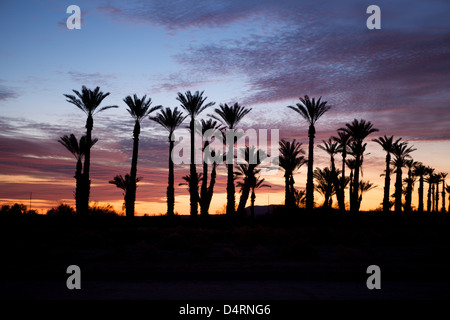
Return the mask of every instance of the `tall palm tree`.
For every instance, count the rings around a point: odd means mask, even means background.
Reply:
[[[352,212],[357,212],[359,209],[358,201],[359,197],[359,174],[360,168],[362,164],[363,159],[363,155],[365,147],[363,144],[364,139],[369,135],[374,132],[380,131],[376,128],[374,128],[372,123],[363,119],[360,120],[354,119],[352,123],[346,123],[345,127],[338,129],[345,132],[352,138],[353,148],[355,160],[355,165],[353,181],[354,188],[353,186],[350,202],[350,207]]]
[[[152,102],[150,97],[147,99],[145,94],[140,100],[135,93],[133,97],[129,96],[125,97],[123,100],[128,106],[127,110],[135,121],[133,133],[133,148],[130,175],[130,184],[127,189],[126,199],[127,197],[126,206],[126,216],[130,218],[134,217],[136,193],[136,183],[137,167],[139,143],[139,137],[141,129],[141,121],[155,111],[161,108],[162,106],[151,107]]]
[[[323,145],[318,145],[318,147],[326,152],[330,156],[331,170],[331,181],[334,185],[334,188],[338,202],[339,209],[342,211],[345,211],[344,190],[341,185],[342,181],[338,176],[335,164],[334,157],[340,150],[339,143],[335,141],[331,138],[329,138],[328,141],[323,140]]]
[[[212,198],[214,185],[215,185],[216,169],[217,163],[213,159],[207,159],[210,155],[214,157],[215,155],[215,151],[210,152],[210,144],[209,140],[216,132],[220,133],[220,127],[217,121],[215,121],[212,119],[205,120],[201,119],[201,128],[198,129],[204,138],[204,143],[202,147],[203,161],[203,174],[199,200],[200,200],[201,215],[206,217],[209,213],[209,209]],[[211,176],[210,184],[208,187],[208,164],[212,160],[213,162],[213,166]]]
[[[417,163],[414,169],[413,174],[418,177],[419,177],[418,200],[418,212],[423,212],[424,206],[423,200],[424,192],[424,177],[426,174],[426,168],[421,162]]]
[[[126,174],[124,178],[122,175],[117,175],[113,178],[114,179],[109,181],[110,184],[114,184],[118,188],[122,189],[123,190],[124,202],[122,208],[122,210],[127,208],[127,203],[128,199],[127,195],[129,194],[129,189],[132,188],[136,189],[136,184],[142,179],[140,178],[136,178],[134,182],[135,183],[132,183],[131,178],[129,174]]]
[[[389,201],[390,193],[390,173],[391,155],[394,149],[395,145],[397,145],[401,139],[401,138],[394,141],[394,136],[387,137],[386,135],[378,138],[371,140],[379,144],[386,153],[386,158],[385,181],[384,185],[383,208],[383,212],[388,212],[390,208],[390,199]]]
[[[347,180],[345,175],[346,159],[350,137],[348,133],[347,132],[338,130],[337,132],[338,136],[337,137],[333,136],[334,141],[338,142],[339,146],[339,152],[341,153],[342,157],[342,166],[341,183],[342,195],[341,193],[342,200],[341,200],[344,204],[344,211],[345,209],[345,191],[344,193],[345,185]]]
[[[408,159],[405,164],[408,170],[407,174],[407,178],[405,178],[406,185],[405,196],[405,202],[404,209],[407,213],[412,211],[412,195],[414,184],[416,180],[414,174],[413,175],[413,170],[418,163],[419,162],[412,160],[414,159]]]
[[[172,151],[173,153],[174,143],[173,134],[176,129],[180,126],[187,116],[184,116],[182,112],[176,107],[174,109],[166,108],[162,110],[155,116],[149,118],[158,123],[163,127],[169,132],[168,138],[169,144],[169,173],[168,177],[167,198],[167,216],[173,216],[174,214],[175,193],[174,188],[174,165]]]
[[[81,212],[82,200],[82,191],[80,190],[82,187],[82,160],[85,154],[87,148],[86,143],[86,136],[82,136],[79,141],[79,143],[77,139],[74,134],[69,135],[71,136],[64,135],[57,141],[61,144],[74,156],[77,161],[75,175],[74,177],[76,180],[75,196],[76,212],[79,213]],[[91,140],[91,147],[99,140],[95,138]]]
[[[406,165],[407,161],[410,157],[410,153],[411,153],[417,149],[407,145],[409,144],[405,141],[396,144],[393,151],[394,158],[392,162],[396,169],[395,196],[395,212],[402,212],[402,192],[403,188],[402,183],[402,168]]]
[[[449,173],[443,172],[441,172],[442,190],[442,208],[441,210],[444,214],[446,211],[445,195],[446,189],[446,185],[445,180],[448,174]]]
[[[428,166],[426,168],[426,174],[427,176],[424,181],[428,183],[427,200],[427,212],[431,212],[431,198],[433,181],[434,177],[434,173],[435,169]]]
[[[241,150],[244,156],[246,163],[238,164],[238,170],[234,172],[236,176],[242,176],[244,179],[243,185],[241,189],[241,196],[239,202],[237,213],[241,215],[245,215],[245,208],[248,198],[250,194],[251,187],[255,184],[256,176],[261,170],[257,168],[267,155],[264,151],[260,150],[255,150],[257,149],[253,146]]]
[[[99,108],[99,107],[102,102],[110,93],[103,93],[98,86],[92,91],[83,85],[82,88],[81,93],[76,90],[72,90],[76,95],[63,94],[67,99],[66,101],[73,104],[81,110],[87,115],[86,126],[86,144],[92,146],[92,144],[93,116],[98,113],[111,108],[116,108],[119,106],[107,106]],[[82,195],[80,205],[81,205],[80,212],[83,215],[87,215],[89,208],[90,184],[90,148],[86,148],[84,160],[83,172]]]
[[[239,123],[252,109],[244,106],[239,105],[238,103],[234,103],[234,105],[230,106],[226,104],[220,104],[219,107],[214,110],[215,114],[211,115],[210,116],[219,121],[226,127],[226,130],[232,134],[234,134],[236,128]],[[227,204],[226,211],[227,215],[231,215],[235,213],[235,206],[236,202],[235,197],[234,172],[234,147],[235,141],[231,142],[227,140]]]
[[[316,102],[315,98],[310,99],[306,94],[303,98],[299,97],[300,103],[295,104],[297,106],[286,106],[295,111],[301,115],[309,124],[308,135],[309,139],[308,162],[308,170],[307,177],[306,194],[307,202],[306,206],[307,210],[312,211],[314,204],[314,189],[313,176],[314,140],[316,131],[315,128],[315,124],[320,117],[332,107],[327,106],[327,101],[321,101],[321,96]]]
[[[178,92],[177,100],[180,102],[182,108],[187,112],[190,117],[190,126],[189,124],[190,132],[191,153],[190,162],[190,184],[189,188],[190,196],[190,214],[193,218],[198,215],[198,204],[199,200],[198,191],[195,190],[198,186],[195,158],[195,120],[197,116],[207,108],[215,104],[215,102],[204,103],[208,97],[203,97],[204,90],[203,92],[196,91],[193,95],[189,90],[184,94]]]
[[[279,165],[285,172],[284,176],[285,180],[285,206],[290,209],[294,206],[295,202],[295,195],[294,180],[293,175],[306,161],[304,155],[304,151],[302,148],[302,143],[297,142],[295,139],[291,142],[282,139],[279,143],[280,147],[279,148],[280,155],[279,156]]]

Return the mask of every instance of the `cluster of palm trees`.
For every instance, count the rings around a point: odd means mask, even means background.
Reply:
[[[221,104],[209,116],[208,120],[201,119],[199,130],[197,124],[199,115],[208,108],[214,106],[216,102],[208,102],[203,92],[187,92],[176,95],[181,109],[158,106],[152,107],[152,100],[144,95],[141,99],[136,95],[124,97],[127,110],[134,120],[132,161],[129,174],[117,175],[109,182],[123,190],[126,217],[134,217],[137,183],[142,179],[137,176],[139,141],[142,121],[147,117],[167,130],[169,146],[169,166],[167,196],[167,216],[174,216],[175,192],[174,163],[173,158],[175,130],[181,126],[185,119],[189,117],[190,143],[190,173],[183,177],[188,188],[190,196],[190,215],[196,217],[200,206],[200,216],[208,216],[216,180],[217,158],[225,160],[227,171],[227,194],[226,215],[243,215],[250,196],[251,215],[254,216],[255,190],[264,187],[270,187],[260,175],[260,164],[269,155],[253,146],[248,146],[241,150],[245,163],[234,164],[236,142],[239,135],[237,129],[240,122],[253,109],[234,103],[233,105]],[[310,211],[314,208],[314,191],[320,192],[324,199],[323,208],[332,208],[332,198],[336,197],[339,210],[346,211],[345,189],[349,189],[349,208],[351,212],[359,212],[363,193],[375,187],[372,183],[360,179],[367,143],[365,139],[371,134],[378,131],[370,121],[356,119],[337,130],[337,135],[323,141],[318,147],[326,152],[330,157],[330,167],[314,169],[314,140],[316,132],[315,124],[330,108],[326,101],[305,96],[294,106],[286,106],[299,114],[309,124],[308,133],[309,142],[307,158],[300,142],[295,139],[289,141],[282,139],[279,143],[279,166],[284,171],[285,185],[285,208],[291,210],[303,205]],[[384,211],[389,211],[393,204],[396,211],[412,211],[412,191],[417,178],[419,178],[419,198],[418,211],[424,211],[423,199],[424,183],[428,182],[427,211],[437,211],[439,204],[439,186],[442,182],[442,211],[445,211],[445,192],[450,193],[449,187],[445,183],[446,173],[434,173],[433,169],[413,160],[410,155],[415,149],[400,138],[383,136],[372,140],[380,145],[386,153],[385,186],[382,206]],[[93,116],[97,113],[118,106],[99,106],[109,94],[101,92],[98,86],[93,91],[83,86],[81,92],[74,90],[75,95],[64,94],[68,102],[75,105],[87,115],[86,132],[79,140],[72,134],[61,137],[58,141],[68,149],[77,160],[75,176],[76,182],[75,195],[76,211],[81,215],[87,215],[89,210],[90,180],[90,149],[99,139],[92,138]],[[226,154],[217,154],[209,149],[210,144],[207,136],[201,147],[202,153],[202,172],[198,174],[195,162],[195,139],[196,129],[203,135],[220,133],[225,139],[231,131],[235,140],[227,144]],[[295,188],[294,174],[306,163],[308,167],[306,190],[299,190]],[[394,201],[391,201],[390,188],[390,174],[396,172]],[[342,155],[342,168],[338,169],[335,163],[335,157],[338,153]],[[240,188],[241,197],[236,207],[236,186]],[[403,180],[401,170],[407,168],[407,177]],[[346,176],[346,168],[350,169],[350,175]],[[157,115],[150,115],[157,111]]]

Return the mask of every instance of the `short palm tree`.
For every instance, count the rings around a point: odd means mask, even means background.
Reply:
[[[79,141],[79,143],[77,139],[73,133],[69,136],[65,135],[61,137],[58,141],[60,143],[74,156],[77,161],[75,174],[74,178],[76,179],[75,200],[76,206],[76,212],[79,213],[81,212],[82,200],[82,194],[80,189],[82,185],[82,160],[85,154],[87,148],[86,143],[86,136],[82,136]],[[99,140],[95,138],[91,140],[90,148]]]
[[[209,215],[209,209],[212,198],[215,182],[217,162],[209,157],[215,157],[215,151],[210,150],[210,138],[216,134],[222,134],[218,122],[212,119],[205,120],[201,119],[201,128],[198,129],[204,138],[204,143],[202,147],[203,161],[203,174],[199,200],[200,204],[201,214],[203,216]],[[211,175],[210,185],[208,187],[208,163],[212,161],[212,166],[213,164]]]
[[[258,189],[265,187],[272,187],[269,185],[264,183],[265,179],[260,177],[261,176],[256,176],[251,186],[251,194],[250,201],[251,199],[251,204],[250,208],[251,216],[253,219],[255,217],[254,206],[256,198],[255,190]],[[241,189],[244,187],[244,183],[243,183],[239,181],[237,184]]]
[[[300,102],[293,106],[286,106],[295,111],[301,115],[309,124],[308,135],[309,139],[308,162],[308,168],[306,190],[306,206],[307,210],[312,211],[314,204],[314,187],[313,176],[314,140],[316,131],[315,128],[315,124],[323,115],[326,112],[331,108],[327,105],[327,101],[321,101],[321,96],[316,102],[315,98],[310,99],[306,94],[303,98],[299,98]]]
[[[73,104],[81,110],[87,115],[86,128],[86,139],[87,145],[92,145],[91,140],[92,142],[93,116],[98,113],[111,108],[117,108],[117,106],[107,106],[99,108],[99,107],[102,102],[110,93],[103,93],[98,86],[93,91],[84,86],[82,86],[81,94],[78,90],[72,90],[76,95],[63,94],[67,99],[66,101]],[[80,204],[81,206],[80,210],[82,215],[87,215],[89,208],[90,184],[90,148],[87,148],[85,152],[83,171],[82,195]]]
[[[418,212],[423,212],[424,206],[423,200],[424,192],[424,177],[426,174],[426,166],[419,162],[415,166],[413,173],[416,177],[419,177],[418,199]]]
[[[227,204],[226,211],[227,215],[231,215],[235,213],[235,206],[236,202],[235,197],[234,172],[234,148],[235,142],[234,136],[235,130],[238,124],[252,109],[235,103],[231,106],[224,104],[220,104],[219,107],[214,110],[215,114],[209,115],[219,121],[226,127],[226,131],[230,133],[229,136],[233,135],[233,142],[227,140],[227,152],[226,156],[227,174]]]
[[[407,145],[409,144],[405,141],[396,144],[393,151],[394,158],[392,162],[396,169],[395,171],[396,175],[395,190],[395,212],[402,212],[402,194],[403,188],[402,181],[402,168],[406,166],[407,161],[410,157],[410,153],[411,153],[417,149]]]
[[[396,144],[402,139],[400,138],[394,141],[394,136],[387,137],[386,135],[378,138],[371,140],[379,144],[386,153],[386,158],[385,181],[384,186],[383,207],[383,211],[388,212],[390,208],[390,199],[389,201],[390,193],[390,173],[391,155],[393,151]]]
[[[130,188],[136,188],[136,184],[142,179],[140,178],[136,178],[134,182],[135,183],[132,183],[131,178],[129,174],[126,174],[124,178],[122,175],[117,175],[113,178],[114,179],[109,181],[110,184],[114,184],[117,188],[119,188],[123,190],[124,202],[122,208],[122,210],[126,210],[127,206],[128,197],[127,196],[129,193]]]
[[[176,129],[180,126],[187,116],[184,116],[182,112],[175,106],[174,110],[167,108],[163,109],[155,116],[149,118],[158,123],[163,127],[169,132],[168,138],[169,144],[169,173],[168,177],[167,198],[167,216],[173,216],[174,214],[175,193],[174,188],[174,168],[173,155],[174,141],[173,134]]]
[[[151,107],[152,102],[150,97],[147,99],[145,94],[140,100],[135,93],[133,97],[129,96],[125,97],[123,100],[128,106],[127,110],[135,121],[133,133],[133,148],[130,175],[130,184],[127,189],[126,199],[127,197],[126,206],[126,216],[130,218],[134,217],[136,194],[136,183],[137,167],[139,143],[139,137],[141,129],[141,121],[155,111],[161,108],[161,106]]]
[[[295,195],[294,180],[293,175],[306,161],[304,155],[304,151],[302,148],[302,143],[297,142],[295,139],[291,142],[282,139],[279,143],[280,147],[279,148],[280,155],[279,156],[279,166],[284,170],[285,186],[285,206],[288,208],[292,208],[295,204]]]
[[[353,149],[355,160],[355,165],[353,181],[353,186],[350,201],[350,207],[352,212],[357,212],[359,209],[358,201],[359,197],[359,174],[363,159],[363,155],[365,147],[363,144],[364,139],[369,135],[374,132],[380,131],[376,128],[374,128],[372,123],[363,119],[360,120],[354,119],[352,123],[347,123],[344,127],[339,129],[340,131],[344,131],[351,137],[351,141],[353,144]]]
[[[334,189],[338,200],[338,206],[341,211],[345,211],[344,189],[341,186],[342,180],[339,179],[335,165],[334,156],[340,151],[339,144],[331,138],[327,141],[323,140],[323,144],[317,146],[326,152],[330,156],[331,172],[331,181],[334,185]]]
[[[378,186],[373,185],[371,182],[367,181],[361,180],[359,185],[360,193],[358,201],[359,201],[359,208],[360,206],[362,201],[362,197],[363,193],[367,192],[377,187]]]
[[[215,104],[214,102],[205,103],[207,97],[203,97],[203,92],[196,91],[193,95],[189,90],[184,94],[178,92],[177,100],[180,102],[182,108],[187,112],[190,117],[190,126],[189,124],[190,132],[191,155],[190,158],[190,175],[191,179],[189,180],[190,186],[189,185],[190,199],[190,214],[193,218],[198,215],[198,204],[199,200],[198,191],[195,190],[198,186],[196,167],[195,158],[195,120],[197,116],[207,108]]]
[[[267,155],[262,150],[258,150],[253,146],[241,150],[244,156],[246,162],[242,164],[238,164],[238,170],[234,172],[236,176],[242,176],[244,181],[241,190],[241,195],[237,211],[241,215],[245,215],[245,207],[252,187],[255,183],[256,176],[260,171],[258,167]]]
[[[322,206],[324,209],[331,208],[332,204],[332,196],[336,194],[335,186],[332,182],[332,170],[327,167],[322,169],[317,167],[314,171],[314,177],[316,181],[315,188],[324,198],[324,202]]]

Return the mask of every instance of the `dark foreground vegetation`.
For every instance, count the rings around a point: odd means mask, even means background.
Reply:
[[[207,291],[200,293],[194,289],[206,284],[217,283],[217,288],[212,290],[217,298],[240,298],[244,291],[248,298],[306,298],[303,291],[290,292],[296,286],[313,281],[325,284],[338,284],[338,291],[331,293],[331,298],[362,298],[371,291],[366,288],[367,266],[375,264],[381,267],[383,288],[377,293],[376,298],[450,298],[449,258],[450,248],[449,217],[445,214],[361,212],[357,214],[318,210],[308,214],[302,210],[288,214],[280,208],[272,214],[253,218],[245,217],[211,216],[195,219],[179,216],[137,217],[133,221],[123,216],[93,216],[86,218],[67,215],[0,215],[0,248],[2,256],[2,295],[6,298],[56,299],[63,298],[110,298],[111,291],[105,292],[98,288],[95,295],[88,288],[93,283],[107,283],[109,288],[129,283],[135,284],[130,293],[116,292],[115,298],[194,299],[208,296]],[[67,266],[74,264],[81,268],[83,289],[76,293],[65,288]],[[346,284],[355,284],[356,292],[339,293],[339,287],[345,289]],[[227,295],[227,286],[237,286],[233,297]],[[264,291],[266,284],[273,289]],[[260,289],[249,292],[255,286]],[[144,291],[140,286],[148,286]]]

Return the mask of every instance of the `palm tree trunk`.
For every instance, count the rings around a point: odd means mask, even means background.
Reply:
[[[217,163],[214,162],[213,164],[213,168],[212,168],[210,184],[207,191],[206,204],[205,203],[206,209],[206,211],[208,214],[210,206],[213,194],[216,177],[216,171]]]
[[[227,215],[233,215],[235,212],[235,207],[236,203],[235,196],[234,173],[233,170],[234,166],[233,164],[227,164],[227,210],[226,208]]]
[[[428,183],[427,200],[427,212],[430,212],[431,210],[431,182]]]
[[[353,191],[354,180],[353,177],[353,171],[354,171],[352,168],[350,173],[349,180],[350,178],[349,187],[349,193],[350,209],[351,211],[351,206]]]
[[[436,211],[435,210],[435,202],[436,204],[435,199],[436,201],[435,192],[435,185],[433,182],[431,187],[432,201],[432,212]]]
[[[191,147],[190,180],[189,184],[190,200],[190,214],[192,218],[198,215],[198,185],[196,169],[195,160],[195,130],[194,119],[195,118],[191,117],[190,127],[191,141]]]
[[[385,178],[384,192],[383,201],[383,212],[389,212],[390,210],[390,200],[389,202],[390,194],[390,164],[391,158],[390,153],[387,153],[386,158]]]
[[[289,179],[290,181],[290,176],[287,171],[286,173],[285,171],[285,176],[284,174],[285,180],[285,207],[290,210],[292,205],[290,200],[291,199],[290,190],[290,186]]]
[[[201,216],[206,216],[208,215],[207,204],[207,190],[208,170],[208,166],[206,161],[204,161],[203,164],[203,175],[201,189],[200,197],[199,201],[201,210]]]
[[[440,199],[439,190],[439,181],[437,181],[436,184],[436,192],[435,190],[436,198],[436,202],[435,211],[438,212],[439,210],[439,197]]]
[[[402,210],[402,170],[400,166],[397,166],[396,174],[395,193],[395,211],[397,212],[401,212]]]
[[[445,195],[445,180],[443,180],[442,191],[442,210],[441,210],[444,214],[446,211]]]
[[[353,213],[358,212],[358,203],[359,195],[358,197],[359,191],[359,178],[360,164],[361,166],[360,159],[361,154],[356,154],[355,163],[354,173],[352,191],[352,196],[350,200],[350,204],[351,210]]]
[[[81,216],[85,216],[88,214],[89,210],[90,184],[90,176],[89,178],[90,170],[90,150],[92,143],[93,116],[89,113],[86,123],[86,147],[83,172],[82,194],[81,211],[80,210]]]
[[[253,219],[255,216],[254,206],[256,197],[255,193],[254,188],[252,188],[251,201],[251,218]]]
[[[136,120],[134,129],[133,134],[133,149],[131,166],[130,175],[130,185],[127,190],[126,203],[126,216],[129,218],[133,218],[135,209],[136,189],[137,166],[138,156],[139,143],[140,127],[140,123]]]
[[[314,145],[315,129],[313,125],[310,125],[308,133],[309,141],[308,167],[307,179],[306,190],[306,208],[308,211],[312,211],[314,206],[314,194],[313,171],[313,167],[314,149]]]
[[[168,208],[167,215],[169,216],[173,216],[174,214],[174,204],[175,200],[174,189],[174,165],[172,155],[173,150],[174,146],[174,141],[171,140],[169,135],[169,174],[168,178],[167,199],[167,204]]]
[[[411,180],[408,180],[407,185],[405,199],[405,206],[404,210],[407,212],[411,212],[412,210],[412,204],[411,206],[412,200],[412,188],[413,188]]]
[[[424,207],[423,200],[424,184],[424,180],[423,175],[421,175],[419,181],[418,196],[419,200],[418,207],[418,212],[423,212]]]
[[[76,214],[80,214],[82,210],[82,195],[83,197],[82,190],[83,179],[82,172],[82,165],[81,158],[78,158],[75,175],[76,183],[75,194]]]

